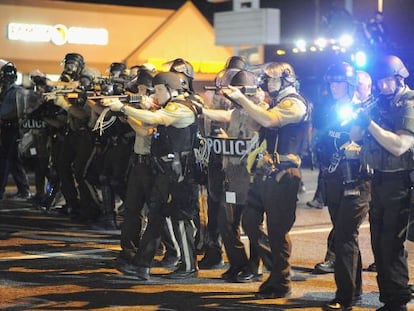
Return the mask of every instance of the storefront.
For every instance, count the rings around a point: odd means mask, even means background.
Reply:
[[[172,10],[114,6],[42,0],[3,0],[0,5],[1,17],[0,24],[3,34],[0,38],[0,58],[13,62],[21,73],[26,74],[35,69],[48,74],[57,74],[61,72],[61,62],[66,53],[75,52],[83,55],[87,66],[96,68],[104,75],[112,62],[123,62],[129,67],[151,61],[161,70],[162,64],[178,57],[184,58],[192,63],[196,72],[196,79],[211,80],[215,73],[222,69],[227,58],[232,55],[232,49],[214,45],[214,29],[190,1],[185,4],[177,11]]]

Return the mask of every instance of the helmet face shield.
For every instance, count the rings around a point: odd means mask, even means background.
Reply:
[[[277,95],[281,89],[282,83],[281,78],[271,78],[273,79],[269,79],[267,84],[268,92],[271,96]]]
[[[264,91],[269,93],[268,84],[270,78],[266,73],[265,75],[264,73],[259,76],[259,82],[258,80],[259,87]]]
[[[63,81],[68,82],[72,80],[78,80],[79,78],[80,72],[84,69],[85,65],[84,61],[83,56],[77,53],[67,53],[62,63],[63,67],[64,67],[60,80]]]
[[[80,65],[76,62],[68,62],[70,63],[65,63],[64,68],[64,72],[69,75],[71,75],[77,72],[78,72],[79,66]]]
[[[169,63],[171,64],[170,69],[169,71],[178,73],[182,73],[188,77],[188,78],[193,79],[194,77],[194,70],[192,65],[188,62],[180,58],[178,58]]]

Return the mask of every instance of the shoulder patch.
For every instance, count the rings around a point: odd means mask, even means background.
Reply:
[[[165,110],[167,110],[169,112],[174,112],[178,110],[179,108],[179,104],[175,102],[170,102],[165,106]]]
[[[289,98],[285,98],[287,99],[283,99],[278,105],[279,108],[287,110],[291,109],[294,104],[294,100]]]

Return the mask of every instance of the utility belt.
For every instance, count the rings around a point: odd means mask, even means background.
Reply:
[[[133,165],[137,165],[140,164],[148,166],[151,164],[151,156],[149,154],[145,155],[141,154],[134,154],[132,158],[132,161]]]
[[[264,182],[267,179],[274,179],[279,182],[281,179],[285,174],[287,170],[292,169],[298,169],[298,165],[290,161],[281,161],[283,162],[276,163],[271,166],[265,165],[261,166],[256,169],[255,176],[261,177]]]
[[[187,162],[188,157],[191,151],[185,151],[177,153],[172,153],[162,156],[157,157],[156,155],[151,157],[153,164],[154,162],[154,167],[159,173],[164,174],[168,173],[169,174],[173,173],[178,176],[178,181],[182,181],[184,178]]]

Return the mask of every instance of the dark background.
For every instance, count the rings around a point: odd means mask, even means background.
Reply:
[[[291,47],[298,38],[303,38],[310,41],[326,33],[326,28],[322,20],[328,13],[334,2],[340,7],[344,7],[345,0],[260,0],[260,8],[276,8],[280,9],[281,42],[280,46],[265,46],[265,61],[287,61],[293,65],[303,86],[303,92],[313,101],[317,101],[323,87],[323,75],[329,65],[339,60],[351,62],[351,53],[337,54],[328,51],[321,53],[309,53],[295,54],[289,53],[284,56],[275,55],[276,49],[280,47]],[[369,71],[375,57],[382,53],[393,54],[399,56],[412,74],[407,80],[409,85],[414,85],[414,29],[413,24],[414,0],[383,0],[383,15],[388,37],[388,42],[385,50],[380,50],[369,46],[357,40],[355,49],[362,49],[367,52],[369,61],[366,68],[358,68]],[[72,0],[69,2],[81,2],[155,8],[161,8],[177,10],[187,1],[183,0],[81,0],[77,1]],[[378,0],[352,0],[352,15],[357,26],[373,17],[377,9]],[[192,0],[193,4],[199,9],[210,23],[214,26],[214,12],[232,11],[232,1],[225,1],[214,3],[203,0]]]

